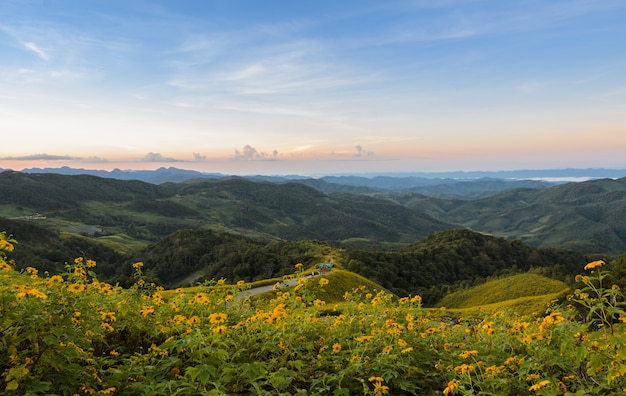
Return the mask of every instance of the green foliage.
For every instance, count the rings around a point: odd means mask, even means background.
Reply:
[[[586,320],[595,320],[597,325],[608,327],[613,334],[615,321],[626,319],[626,302],[619,286],[614,283],[610,288],[606,284],[606,279],[609,275],[608,271],[603,269],[605,262],[601,260],[597,260],[586,265],[583,270],[591,270],[591,275],[578,275],[575,280],[581,283],[582,287],[574,291],[574,296],[570,299],[586,308]]]
[[[489,394],[497,395],[622,394],[626,391],[626,342],[622,315],[611,331],[605,326],[596,331],[577,321],[577,311],[556,304],[543,317],[529,318],[504,310],[450,323],[445,310],[425,310],[419,296],[394,299],[391,294],[362,285],[344,294],[342,303],[329,306],[314,293],[331,287],[334,279],[347,288],[346,274],[338,270],[334,276],[302,278],[294,288],[276,291],[275,297],[252,305],[241,293],[247,288],[244,282],[229,286],[220,280],[210,288],[187,293],[184,289],[165,292],[145,281],[143,263],[134,263],[136,285],[126,291],[95,279],[95,262],[81,257],[68,264],[63,276],[41,276],[32,266],[20,273],[3,257],[14,249],[14,242],[1,233],[0,240],[0,387],[7,396],[38,394],[210,395],[229,394],[291,395],[296,394],[432,395]],[[587,297],[607,310],[611,302],[580,294],[576,298],[585,307]]]

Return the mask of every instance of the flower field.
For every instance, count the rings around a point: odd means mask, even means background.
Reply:
[[[579,286],[564,303],[554,304],[538,316],[521,316],[505,309],[466,317],[452,316],[446,309],[424,309],[419,296],[399,298],[361,287],[345,293],[340,303],[327,303],[317,298],[322,290],[334,287],[329,277],[301,278],[295,288],[275,290],[273,298],[249,301],[239,295],[248,288],[244,282],[228,286],[222,281],[190,293],[180,290],[166,292],[143,281],[142,263],[134,263],[136,282],[131,289],[122,289],[97,280],[93,271],[96,262],[80,257],[67,266],[64,276],[46,276],[33,267],[17,272],[4,253],[12,250],[14,242],[0,232],[0,387],[6,395],[86,395],[109,394],[132,395],[291,395],[295,394],[362,395],[575,395],[624,394],[626,390],[626,337],[624,327],[623,297],[618,287],[602,283],[608,271],[604,262],[590,263],[578,278]]]

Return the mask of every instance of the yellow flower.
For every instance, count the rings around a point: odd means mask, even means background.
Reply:
[[[17,294],[16,292],[16,297],[17,301],[22,299],[28,295],[44,300],[45,300],[49,297],[46,294],[36,289],[28,287],[19,286],[18,288],[19,292]]]
[[[82,264],[83,260],[83,258],[82,257],[78,257],[74,259],[74,263],[77,264]]]
[[[341,351],[342,347],[339,343],[335,343],[332,347],[334,353],[339,353]]]
[[[475,356],[479,353],[478,352],[477,350],[472,350],[468,351],[465,351],[461,353],[460,353],[459,357],[460,356],[465,359],[471,356]]]
[[[598,260],[587,264],[584,268],[584,270],[594,269],[595,268],[601,267],[606,264],[605,263],[603,260]]]
[[[243,280],[239,280],[236,285],[239,287],[243,286],[245,283],[245,281]]]
[[[14,245],[4,239],[3,238],[1,233],[0,236],[0,250],[4,250],[10,252],[14,250]]]
[[[85,286],[83,284],[79,284],[75,283],[68,286],[68,291],[74,293],[79,293],[85,290]]]
[[[389,345],[385,346],[382,350],[382,353],[389,353],[393,350],[393,346]]]
[[[213,327],[213,332],[216,333],[225,333],[227,330],[227,326],[222,325],[214,328]]]
[[[100,394],[110,394],[115,392],[116,390],[116,388],[115,387],[112,387],[99,391]]]
[[[368,381],[373,383],[374,387],[374,393],[375,395],[380,394],[387,394],[389,391],[389,387],[381,384],[385,381],[382,377],[373,377],[375,376],[368,378]]]
[[[389,393],[389,387],[384,385],[381,384],[383,383],[376,382],[374,385],[375,389],[374,390],[374,394],[377,395],[381,394],[385,394]]]
[[[413,347],[408,347],[401,350],[402,355],[403,354],[409,353],[413,351]]]
[[[295,263],[295,268],[297,269],[303,267],[303,264],[301,263],[297,263],[296,265]]]
[[[112,356],[118,356],[119,354],[116,350],[112,350],[108,353]]]
[[[455,391],[459,388],[459,383],[457,380],[453,380],[448,382],[447,387],[443,390],[443,394],[446,395],[454,395]]]
[[[62,277],[58,275],[54,275],[48,279],[50,280],[48,281],[53,282],[62,282],[64,281]]]
[[[407,342],[403,339],[398,339],[397,342],[398,345],[403,347],[407,345]]]
[[[106,312],[102,311],[104,312],[100,312],[100,316],[102,321],[108,321],[115,322],[116,320],[115,313],[113,312]]]
[[[26,267],[26,271],[31,275],[37,276],[36,275],[38,274],[38,270],[36,268],[30,267]]]
[[[462,365],[455,367],[454,370],[462,375],[466,375],[465,374],[473,371],[474,369],[474,365],[470,364],[462,364]]]
[[[321,278],[319,282],[319,284],[323,286],[323,285],[327,285],[329,282],[329,280],[325,278]]]
[[[135,269],[139,269],[144,266],[144,263],[142,262],[137,262],[133,264],[132,263],[132,267]]]
[[[528,390],[535,391],[549,384],[550,384],[550,380],[544,380],[532,386]]]
[[[86,263],[86,265],[88,268],[92,268],[96,267],[96,261],[88,259]]]
[[[151,313],[155,312],[154,311],[154,308],[155,307],[147,305],[149,306],[143,305],[140,311],[140,313],[145,317]]]
[[[224,322],[227,318],[227,314],[223,313],[213,313],[209,315],[209,317],[210,323],[217,324],[215,323],[220,323]]]

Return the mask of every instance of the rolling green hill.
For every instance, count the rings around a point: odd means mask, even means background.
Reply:
[[[616,180],[610,179],[602,179],[576,183],[570,183],[548,188],[511,190],[486,198],[474,200],[440,200],[418,195],[406,194],[386,197],[411,208],[422,210],[443,222],[454,224],[478,231],[506,237],[519,239],[534,246],[567,248],[589,253],[600,253],[616,255],[626,251],[626,224],[623,220],[626,216],[626,178]]]
[[[468,308],[490,306],[512,306],[521,311],[524,304],[519,304],[524,300],[527,304],[530,312],[519,312],[523,313],[540,313],[553,300],[569,291],[568,285],[563,282],[532,273],[524,273],[507,277],[490,280],[483,284],[468,288],[455,291],[445,295],[436,305],[448,308]],[[528,297],[541,297],[531,299]]]
[[[25,218],[37,213],[36,222],[57,231],[67,231],[125,243],[152,243],[178,230],[204,228],[290,240],[315,239],[329,241],[356,240],[374,243],[412,243],[434,232],[461,227],[513,239],[519,239],[533,246],[566,248],[588,253],[619,254],[626,250],[626,223],[622,221],[626,214],[626,179],[602,179],[547,187],[513,189],[481,199],[440,199],[412,193],[373,193],[369,190],[352,187],[353,194],[339,187],[326,194],[296,181],[276,183],[228,177],[156,185],[132,180],[117,180],[85,175],[30,174],[9,171],[0,173],[0,218]]]
[[[412,242],[434,232],[451,227],[419,211],[382,199],[346,194],[338,196],[328,196],[310,187],[297,183],[275,184],[267,182],[255,182],[239,178],[223,178],[218,180],[189,183],[155,185],[137,181],[107,179],[91,176],[64,176],[52,174],[27,174],[9,171],[0,173],[0,217],[33,221],[52,230],[86,234],[98,237],[124,235],[148,245],[178,230],[205,228],[291,240],[313,239],[334,241],[351,238],[364,238],[377,241]]]

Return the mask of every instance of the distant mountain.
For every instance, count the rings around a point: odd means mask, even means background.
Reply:
[[[275,183],[231,176],[196,178],[180,183],[153,184],[136,180],[119,180],[86,175],[73,176],[5,171],[0,174],[0,216],[11,219],[37,214],[57,230],[118,239],[123,243],[129,243],[125,238],[141,243],[153,242],[181,229],[208,228],[257,236],[267,239],[301,240],[308,239],[349,242],[352,246],[413,242],[433,232],[459,227],[513,239],[520,239],[533,246],[569,248],[583,252],[616,255],[626,250],[626,179],[601,179],[548,186],[530,181],[516,181],[534,187],[510,188],[507,180],[483,179],[422,187],[430,190],[431,196],[413,192],[378,191],[372,187],[332,183],[325,179],[281,179]],[[392,186],[393,180],[380,178],[379,187]]]
[[[111,171],[99,170],[79,169],[67,167],[59,168],[33,168],[25,169],[21,172],[28,173],[37,173],[69,175],[87,175],[124,180],[138,180],[154,184],[160,184],[168,182],[172,182],[177,183],[196,178],[216,178],[223,177],[223,174],[215,173],[205,173],[191,170],[187,170],[171,167],[168,168],[162,167],[155,170],[125,170],[115,169]]]
[[[609,178],[618,178],[626,176],[626,170],[598,169],[550,169],[541,170],[489,171],[477,172],[429,172],[361,175],[325,176],[317,179],[299,175],[272,176],[266,175],[254,175],[242,177],[250,180],[277,183],[297,182],[308,185],[324,193],[343,192],[362,194],[369,194],[377,192],[413,192],[434,197],[472,199],[484,197],[508,190],[523,187],[534,188],[551,186],[570,181],[583,181],[588,179]],[[36,168],[24,169],[24,173],[51,173],[67,175],[87,175],[124,180],[139,180],[154,184],[190,182],[207,179],[216,179],[230,176],[219,173],[208,173],[169,167],[162,167],[155,170],[125,170],[115,169],[111,171],[80,169],[62,167],[60,168]]]
[[[534,246],[555,246],[589,252],[619,254],[626,251],[626,178],[616,179],[602,179],[564,184],[548,188],[526,188],[510,190],[485,198],[473,200],[440,200],[416,194],[388,195],[389,199],[415,209],[420,209],[443,222],[455,224],[474,230],[511,238],[518,238]]]
[[[451,226],[434,219],[420,211],[383,199],[358,195],[329,196],[303,184],[258,182],[236,177],[226,177],[187,183],[168,183],[157,185],[135,180],[119,180],[86,175],[32,174],[8,171],[0,174],[0,217],[17,218],[37,213],[59,230],[81,230],[102,235],[124,234],[143,241],[154,241],[180,229],[195,228],[214,228],[261,235],[266,237],[294,240],[313,239],[338,241],[353,238],[393,242],[411,242],[435,232]]]

